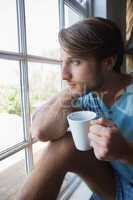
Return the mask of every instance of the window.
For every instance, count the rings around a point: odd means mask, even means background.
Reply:
[[[59,58],[59,50],[58,37],[59,25],[58,6],[58,1],[49,0],[47,1],[42,0],[34,1],[30,0],[26,0],[26,9],[27,29],[27,45],[28,53],[46,57],[55,58]]]
[[[30,101],[30,105],[31,113],[33,113],[37,107],[46,101],[47,99],[61,90],[61,69],[59,65],[55,65],[44,63],[35,63],[29,62],[28,69],[30,70],[28,71],[29,77],[29,89]]]
[[[73,9],[66,5],[65,6],[65,27],[67,27],[83,19],[83,16],[79,14],[79,13],[74,11]]]
[[[88,3],[89,5],[89,0],[65,0],[65,4],[69,7],[73,9],[75,13],[76,12],[83,16],[85,18],[89,16],[88,9],[89,11],[89,7]]]
[[[26,0],[2,0],[0,3],[0,27],[1,25],[0,39],[0,89],[0,161],[1,159],[0,168],[1,181],[0,186],[0,196],[2,200],[9,199],[15,199],[17,190],[18,191],[26,176],[32,169],[38,157],[38,151],[40,151],[42,147],[47,146],[47,143],[38,142],[34,144],[34,139],[31,135],[29,130],[31,121],[31,117],[34,111],[41,103],[46,101],[50,96],[55,94],[61,90],[61,71],[59,55],[58,30],[64,26],[68,26],[86,16],[86,11],[85,7],[75,0],[71,1],[75,3],[73,4],[67,1],[57,0],[46,0],[48,1],[40,0],[36,1]]]
[[[0,50],[13,51],[18,51],[18,47],[17,28],[17,19],[16,14],[17,16],[16,9],[16,1],[14,0],[11,1],[7,0],[1,0],[0,3],[0,25],[1,29],[0,34]]]
[[[0,73],[0,133],[1,131],[0,138],[0,151],[2,151],[14,145],[23,141],[24,141],[23,132],[23,126],[21,114],[21,106],[20,87],[20,72],[19,65],[18,61],[2,60],[0,60],[0,65],[2,68],[2,73]]]
[[[76,2],[78,2],[81,6],[85,8],[86,6],[87,0],[76,0]]]

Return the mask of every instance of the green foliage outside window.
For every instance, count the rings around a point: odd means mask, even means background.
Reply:
[[[0,86],[0,112],[3,113],[7,113],[20,115],[21,113],[20,97],[20,93],[19,88],[13,87],[12,87],[4,86],[6,87]]]
[[[8,87],[6,86],[4,87],[0,85],[0,113],[4,113],[15,114],[21,116],[21,99],[20,88],[14,87],[12,86]],[[30,92],[30,111],[33,112],[36,108],[38,103],[44,102],[46,100],[51,96],[58,92],[56,88],[47,88],[47,91],[45,87],[44,87],[40,90],[34,90],[34,87]]]

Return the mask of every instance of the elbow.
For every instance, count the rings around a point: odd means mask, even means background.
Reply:
[[[43,131],[39,130],[38,131],[36,134],[36,138],[40,141],[44,142],[48,141],[48,140],[45,135]]]
[[[40,130],[42,129],[32,127],[31,129],[31,133],[32,137],[40,141],[45,142],[49,140],[45,137],[44,131]]]

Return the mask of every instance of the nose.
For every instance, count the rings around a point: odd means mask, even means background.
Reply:
[[[64,80],[68,80],[69,81],[72,77],[71,71],[70,67],[66,65],[62,65],[62,79]]]

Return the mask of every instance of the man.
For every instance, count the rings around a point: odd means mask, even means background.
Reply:
[[[32,133],[42,141],[51,141],[47,149],[42,156],[39,162],[28,179],[21,191],[20,199],[25,200],[38,200],[42,199],[51,200],[55,200],[57,196],[65,174],[69,171],[77,173],[86,183],[90,187],[94,193],[92,198],[96,200],[100,199],[109,200],[126,200],[133,199],[133,122],[133,110],[132,106],[133,98],[133,81],[130,75],[120,74],[120,68],[123,61],[124,47],[122,38],[119,30],[115,24],[109,20],[101,18],[89,18],[60,31],[59,35],[59,39],[62,49],[62,78],[68,82],[69,88],[49,101],[47,105],[43,106],[36,112],[31,129]],[[71,134],[67,132],[67,126],[66,118],[67,114],[78,108],[82,110],[92,110],[96,112],[99,119],[92,125],[88,131],[88,136],[91,142],[92,150],[82,152],[75,149],[72,139]]]

